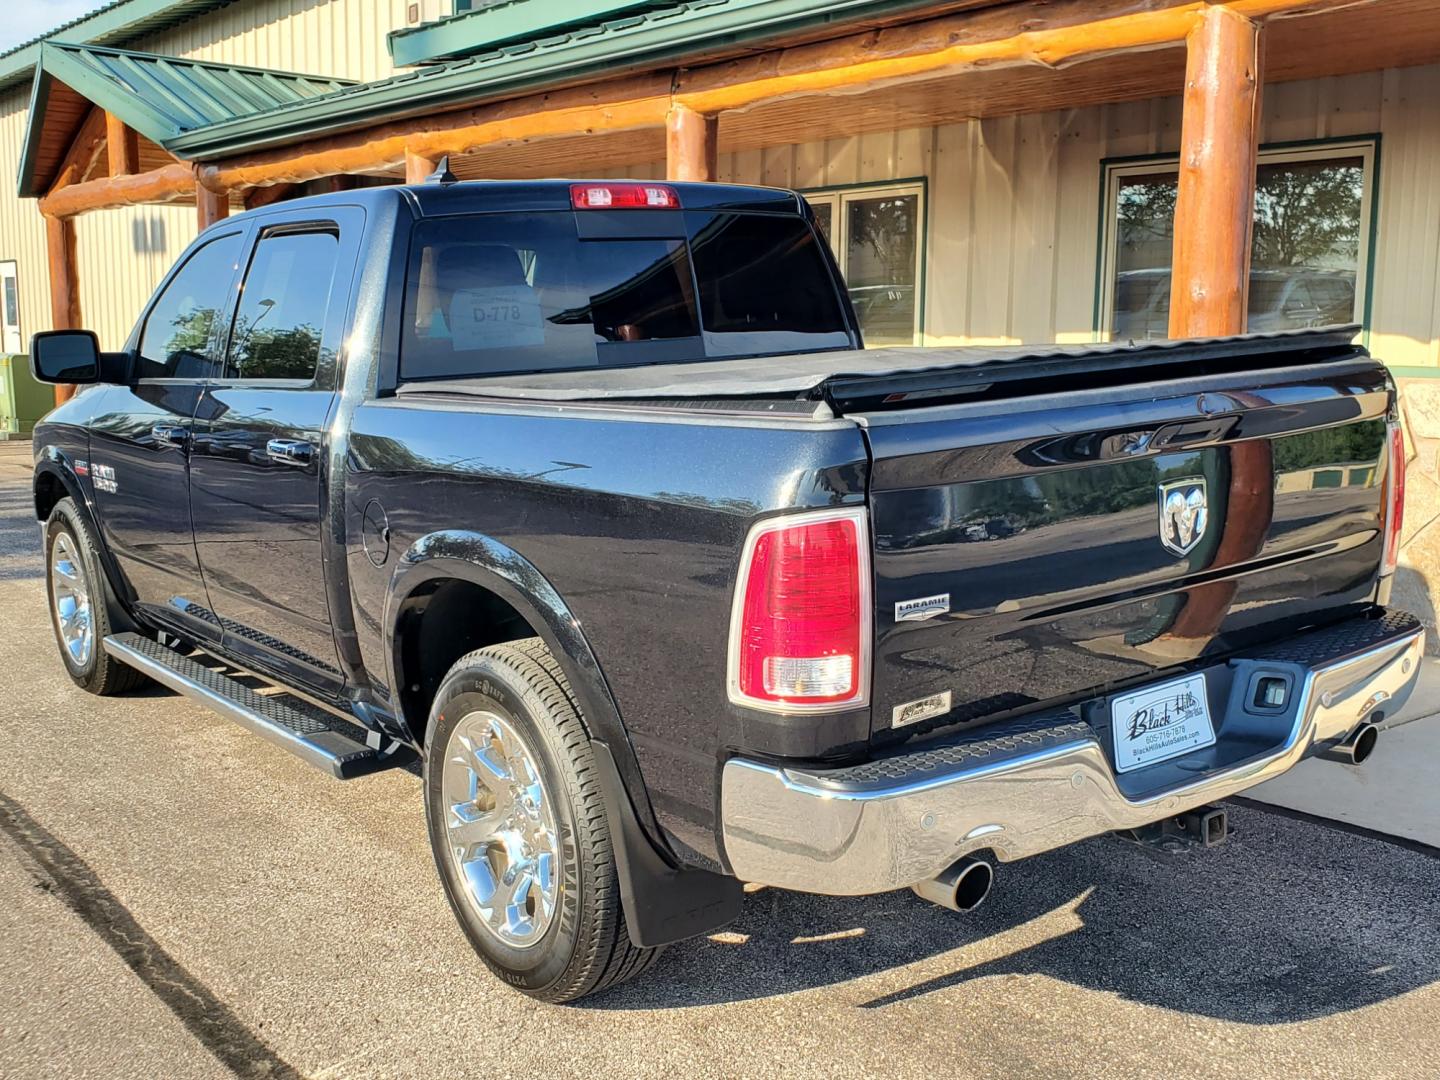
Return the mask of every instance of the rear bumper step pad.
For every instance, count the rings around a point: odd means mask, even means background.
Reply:
[[[127,633],[109,636],[103,642],[106,652],[165,686],[198,701],[338,779],[349,779],[390,767],[396,761],[365,744],[365,730],[300,699],[261,694],[237,680],[140,634]]]

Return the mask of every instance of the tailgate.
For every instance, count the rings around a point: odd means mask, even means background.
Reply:
[[[1085,696],[1351,614],[1372,599],[1382,555],[1382,491],[1390,381],[1378,362],[1364,358],[1313,365],[1049,393],[1009,400],[861,414],[873,456],[871,492],[876,612],[874,723],[878,736],[918,715],[906,734]],[[928,718],[948,694],[949,714]]]

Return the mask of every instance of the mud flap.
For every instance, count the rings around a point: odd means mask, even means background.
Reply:
[[[734,920],[740,912],[743,896],[742,884],[737,879],[695,868],[677,867],[661,854],[642,829],[609,747],[596,740],[591,742],[609,817],[610,832],[616,855],[618,877],[630,940],[637,947],[656,947],[708,933]]]

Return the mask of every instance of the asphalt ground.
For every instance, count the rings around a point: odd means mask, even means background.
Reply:
[[[0,768],[0,1077],[270,1077],[749,1076],[1420,1078],[1440,1076],[1440,851],[1246,805],[1232,807],[1235,836],[1220,850],[1162,857],[1108,837],[1000,869],[993,898],[969,917],[946,913],[905,893],[835,900],[759,889],[725,932],[672,947],[645,979],[574,1007],[541,1006],[501,986],[475,959],[445,906],[425,842],[418,780],[404,771],[341,784],[184,699],[157,689],[111,700],[85,696],[64,677],[48,626],[37,531],[29,514],[28,448],[0,445],[0,712],[7,760]]]

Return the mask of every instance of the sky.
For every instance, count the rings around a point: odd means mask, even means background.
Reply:
[[[3,0],[4,16],[0,21],[0,51],[4,51],[102,6],[105,0]]]

